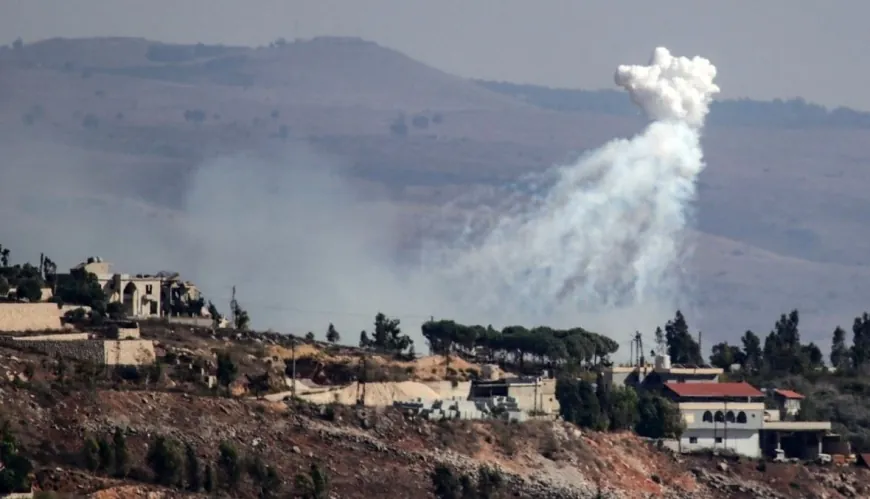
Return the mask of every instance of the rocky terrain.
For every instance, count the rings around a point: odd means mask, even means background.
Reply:
[[[0,419],[9,422],[22,450],[35,464],[35,483],[38,489],[76,497],[111,498],[205,497],[204,492],[191,492],[177,486],[159,485],[147,455],[159,436],[192,448],[200,464],[218,467],[221,444],[230,443],[244,463],[261,462],[275,470],[277,481],[266,493],[253,472],[244,473],[236,488],[219,492],[230,497],[306,497],[295,483],[314,463],[328,478],[328,497],[435,497],[433,472],[448,469],[458,484],[482,468],[498,477],[491,491],[475,497],[598,498],[712,498],[867,497],[870,472],[860,468],[771,463],[719,456],[677,456],[629,433],[582,432],[570,424],[553,421],[536,421],[520,424],[489,421],[455,421],[436,423],[414,419],[395,409],[313,404],[301,401],[271,402],[252,397],[241,382],[233,396],[184,381],[185,363],[164,363],[157,373],[141,367],[142,377],[72,363],[61,376],[57,361],[30,351],[0,349]],[[145,335],[157,337],[163,362],[185,349],[202,363],[215,362],[209,351],[233,351],[241,372],[260,373],[270,360],[254,354],[245,362],[245,350],[281,345],[281,337],[246,333],[212,338],[210,332],[170,331],[151,327]],[[110,441],[118,428],[125,435],[130,465],[122,477],[90,469],[84,457],[85,442],[91,438]]]

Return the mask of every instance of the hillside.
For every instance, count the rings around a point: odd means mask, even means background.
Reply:
[[[202,240],[190,242],[128,201],[150,205],[176,219],[184,215],[205,171],[222,161],[248,166],[254,158],[268,165],[257,172],[336,169],[343,182],[344,197],[389,205],[390,245],[411,249],[424,229],[419,220],[437,215],[457,196],[479,197],[476,191],[505,186],[522,174],[565,163],[612,138],[633,134],[644,125],[625,97],[613,92],[551,95],[538,88],[485,85],[443,73],[392,50],[362,40],[323,38],[258,48],[162,44],[141,38],[51,39],[0,52],[4,91],[0,93],[0,145],[4,152],[0,205],[15,215],[0,230],[0,239],[23,256],[48,251],[63,265],[72,265],[85,254],[98,253],[131,267],[163,267],[162,260],[202,283],[215,282],[205,267],[188,256],[202,252]],[[860,298],[870,292],[869,280],[844,277],[866,275],[870,242],[853,236],[862,232],[870,206],[861,189],[868,176],[867,130],[860,115],[841,110],[827,115],[797,101],[783,104],[721,103],[714,110],[704,141],[709,168],[702,174],[696,217],[698,253],[689,265],[695,278],[696,323],[710,338],[723,339],[747,328],[765,332],[778,314],[795,307],[805,311],[806,334],[827,343],[827,334],[838,324],[846,324],[866,306]],[[263,175],[248,188],[279,184],[286,196],[258,192],[263,209],[246,202],[229,186],[214,196],[235,200],[239,216],[258,218],[269,212],[293,213],[285,200],[293,197],[308,214],[332,205],[303,186]],[[312,283],[300,281],[298,268],[275,265],[245,274],[249,288],[273,289],[275,271],[302,297]],[[367,308],[327,290],[313,292],[296,308],[368,314]],[[278,237],[251,224],[251,238],[268,239],[277,252],[289,254],[310,236],[293,223]],[[261,326],[303,331],[336,318],[287,314]],[[99,202],[69,204],[61,198],[48,201],[29,187],[50,177],[53,191]],[[350,297],[372,288],[342,273],[323,281],[343,281]],[[350,220],[367,211],[349,202],[329,226],[342,233],[340,215]],[[236,268],[234,256],[214,256],[209,266]],[[399,307],[401,302],[385,291],[376,307]],[[268,308],[250,304],[254,317],[270,316]],[[227,278],[210,290],[212,295],[226,294]],[[345,234],[325,238],[351,247]],[[327,274],[336,264],[318,264]],[[396,259],[413,260],[415,255],[401,254]],[[233,183],[249,182],[241,174]]]
[[[436,423],[406,416],[392,408],[345,406],[333,403],[319,406],[296,400],[271,402],[250,396],[243,375],[256,373],[272,363],[286,337],[252,333],[196,331],[145,323],[144,335],[156,339],[161,362],[153,366],[101,370],[90,364],[53,359],[32,351],[0,347],[0,420],[7,422],[20,452],[33,462],[36,489],[92,498],[219,497],[249,498],[260,497],[376,497],[389,493],[392,497],[569,498],[713,498],[793,498],[796,490],[808,497],[857,497],[867,493],[867,469],[772,463],[710,455],[676,456],[630,433],[593,433],[562,422],[447,421]],[[210,390],[200,384],[192,367],[206,365],[209,373],[216,362],[214,352],[229,353],[238,365],[239,376],[231,397],[221,388]],[[326,485],[320,496],[304,495],[312,464]],[[317,348],[309,344],[298,348],[299,355],[309,354]],[[460,495],[461,488],[480,488],[476,495]],[[192,482],[215,491],[188,491]],[[478,480],[478,469],[485,469],[487,480]],[[119,466],[116,456],[127,456]],[[443,490],[436,496],[436,482]]]

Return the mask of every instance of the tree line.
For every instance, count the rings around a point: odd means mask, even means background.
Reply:
[[[456,354],[469,358],[476,358],[481,355],[490,362],[511,360],[522,369],[528,360],[533,359],[539,364],[570,363],[592,365],[607,361],[610,355],[617,351],[619,345],[613,340],[602,335],[579,328],[565,329],[556,329],[542,326],[529,329],[525,327],[514,325],[498,330],[490,326],[464,325],[451,320],[437,320],[432,319],[422,325],[422,334],[427,341],[431,354],[448,356]]]

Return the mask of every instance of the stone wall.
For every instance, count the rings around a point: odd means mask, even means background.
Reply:
[[[72,358],[97,364],[103,364],[105,358],[103,340],[53,341],[18,340],[14,342],[16,348],[30,348],[44,353],[49,356],[53,357],[59,355],[66,358]]]
[[[156,359],[156,355],[152,340],[103,340],[104,356],[104,362],[109,365],[144,365],[153,364]]]
[[[33,499],[35,494],[31,491],[32,492],[19,492],[7,494],[0,494],[0,499]]]
[[[12,332],[27,331],[54,330],[61,329],[60,311],[55,303],[0,303],[0,331]]]
[[[166,317],[167,323],[183,325],[194,327],[210,328],[212,325],[212,319],[208,317],[203,317],[172,316]]]
[[[152,340],[61,340],[41,341],[28,339],[6,339],[6,343],[13,343],[16,348],[27,349],[32,349],[53,357],[59,355],[63,357],[76,359],[97,364],[116,365],[144,365],[153,364],[157,359]]]
[[[90,337],[89,333],[62,333],[58,334],[50,334],[26,336],[18,336],[11,338],[15,341],[75,341],[88,340]]]

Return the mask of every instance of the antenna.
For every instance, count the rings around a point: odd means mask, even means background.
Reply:
[[[237,307],[236,294],[236,287],[237,286],[233,285],[232,290],[232,297],[230,303],[230,309],[231,321],[232,327],[235,327],[236,321],[236,311]]]

